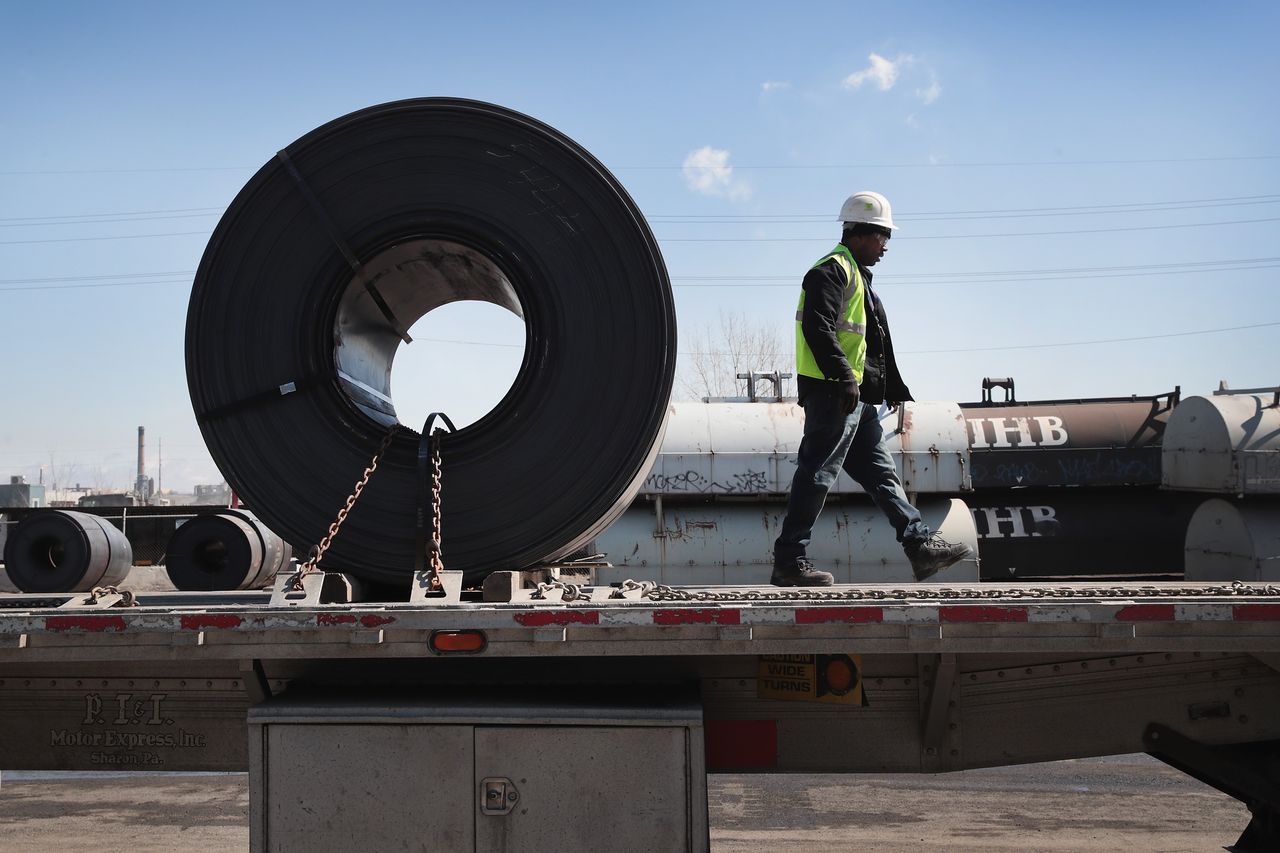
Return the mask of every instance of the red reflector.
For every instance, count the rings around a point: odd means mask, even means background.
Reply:
[[[431,636],[429,642],[433,650],[440,654],[457,653],[474,653],[483,651],[487,644],[486,638],[483,632],[476,630],[466,630],[464,631],[436,631]]]
[[[704,726],[707,770],[712,772],[736,770],[773,769],[778,766],[778,741],[777,722],[773,720],[736,720],[708,719]]]

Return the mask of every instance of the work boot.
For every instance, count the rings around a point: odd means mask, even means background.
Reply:
[[[929,538],[904,546],[917,582],[926,580],[941,570],[949,567],[959,561],[972,556],[973,552],[971,547],[965,544],[948,542],[935,531]]]
[[[831,586],[835,582],[832,574],[814,569],[814,563],[802,557],[789,560],[775,561],[774,567],[771,578],[771,584],[784,587],[795,586],[807,587],[814,586]]]

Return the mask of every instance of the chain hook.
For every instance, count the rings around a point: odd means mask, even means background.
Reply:
[[[442,472],[440,444],[442,434],[456,432],[456,428],[448,416],[440,412],[432,412],[428,417],[422,430],[418,448],[417,465],[419,484],[416,523],[415,572],[423,572],[426,556],[429,551],[429,585],[432,590],[442,589],[440,576],[444,569],[442,556],[441,487]],[[431,512],[429,540],[428,538],[426,514],[429,503]],[[448,430],[434,426],[438,418]]]

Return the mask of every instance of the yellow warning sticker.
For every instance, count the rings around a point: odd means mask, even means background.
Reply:
[[[860,656],[844,654],[784,655],[764,655],[759,657],[757,684],[757,698],[802,701],[811,701],[864,706],[868,704],[863,687]]]

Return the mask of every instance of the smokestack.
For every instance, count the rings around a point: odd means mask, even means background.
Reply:
[[[146,487],[145,476],[145,430],[144,426],[138,426],[137,470],[136,491],[139,496],[145,496]]]

